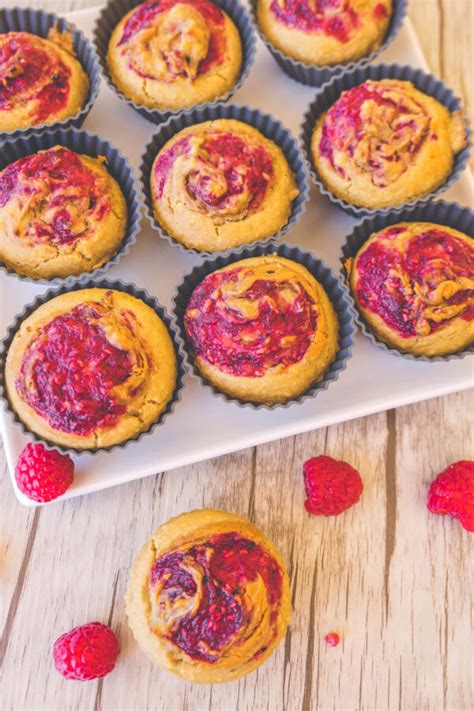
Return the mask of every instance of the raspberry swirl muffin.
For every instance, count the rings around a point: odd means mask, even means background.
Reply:
[[[311,65],[326,66],[354,61],[367,55],[381,46],[388,26],[392,10],[392,0],[257,0],[258,21],[262,31],[269,41],[284,54],[294,59]]]
[[[319,176],[325,186],[337,196],[352,205],[374,209],[397,205],[429,194],[438,188],[452,172],[455,156],[467,143],[461,111],[450,113],[440,102],[418,90],[412,83],[395,79],[384,79],[379,81],[369,80],[344,92],[331,108],[318,119],[312,135],[311,150],[313,161]]]
[[[294,176],[281,149],[251,125],[232,119],[220,119],[191,126],[179,132],[162,147],[153,164],[150,179],[152,202],[156,218],[169,234],[187,247],[203,251],[216,252],[271,236],[286,224],[291,213],[293,202],[299,193]]]
[[[235,25],[225,12],[209,0],[148,0],[128,12],[114,29],[108,46],[107,61],[113,82],[125,97],[150,109],[177,110],[216,99],[230,91],[238,79],[242,63],[242,49],[240,35]]]
[[[474,238],[445,226],[424,222],[403,222],[388,227],[372,235],[362,246],[353,260],[349,260],[346,265],[352,293],[360,311],[367,324],[382,341],[402,352],[422,356],[443,356],[463,350],[474,342]]]
[[[187,305],[184,321],[186,333],[195,357],[195,363],[202,375],[218,389],[241,400],[266,404],[283,403],[302,394],[314,383],[321,379],[331,363],[335,360],[338,348],[338,318],[324,289],[303,265],[274,254],[240,260],[210,274],[195,288]]]
[[[183,514],[162,525],[142,548],[133,565],[126,595],[126,610],[132,631],[141,648],[156,664],[182,678],[199,683],[217,683],[237,679],[258,667],[271,655],[284,635],[290,618],[290,597],[289,582],[283,561],[268,538],[246,518],[216,510],[199,510]]]
[[[157,420],[172,398],[177,378],[177,364],[173,344],[165,324],[153,310],[141,300],[125,292],[101,288],[92,288],[65,293],[47,301],[23,321],[8,350],[5,369],[5,381],[10,405],[24,425],[41,438],[53,444],[80,449],[94,449],[118,444],[136,436]]]
[[[108,172],[104,160],[76,153],[63,146],[57,146],[19,159],[0,172],[0,260],[20,275],[38,279],[62,278],[91,271],[105,264],[118,250],[123,240],[127,223],[127,209],[125,199],[117,182]]]
[[[46,39],[26,32],[10,32],[0,35],[0,131],[12,131],[62,121],[76,114],[86,102],[89,88],[88,76],[74,55],[72,34],[68,32],[61,33],[57,29],[51,28]]]

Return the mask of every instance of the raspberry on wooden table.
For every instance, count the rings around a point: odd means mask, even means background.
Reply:
[[[74,463],[68,455],[63,455],[55,450],[49,450],[41,444],[28,443],[20,454],[15,470],[15,479],[20,491],[35,502],[46,503],[63,495],[72,483],[74,474]]]
[[[441,515],[448,514],[459,520],[464,529],[470,532],[474,532],[474,461],[461,460],[452,464],[439,474],[429,487],[427,499],[427,507],[433,513]]]
[[[53,648],[53,658],[57,671],[67,679],[80,680],[90,680],[105,676],[113,670],[120,650],[119,641],[110,627],[99,622],[93,622],[77,627],[59,637],[56,641]]]
[[[358,472],[350,465],[343,461],[336,460],[328,456],[323,455],[309,459],[305,462],[303,468],[305,489],[307,497],[305,507],[310,514],[330,516],[340,514],[359,501],[363,488],[363,482]]]

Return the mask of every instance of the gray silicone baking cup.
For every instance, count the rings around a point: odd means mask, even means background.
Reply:
[[[71,126],[80,127],[90,111],[97,97],[100,85],[101,73],[97,56],[95,51],[82,32],[69,23],[66,19],[60,17],[56,14],[29,8],[20,8],[0,9],[0,34],[15,31],[28,32],[46,38],[49,30],[56,24],[59,31],[72,31],[75,56],[89,77],[89,93],[85,104],[76,114],[62,121],[46,123],[22,129],[0,132],[0,145],[5,141],[40,131],[46,128],[51,129]]]
[[[221,119],[234,119],[248,124],[259,130],[264,136],[277,144],[283,152],[294,175],[299,192],[292,205],[292,210],[287,222],[280,230],[266,238],[246,244],[261,245],[269,244],[281,238],[297,223],[304,211],[309,197],[309,185],[307,169],[296,140],[288,129],[271,115],[246,106],[220,104],[184,112],[170,119],[162,125],[147,146],[141,160],[140,174],[146,214],[152,226],[162,238],[186,252],[205,257],[234,253],[240,250],[241,246],[218,252],[201,251],[187,247],[170,235],[159,223],[154,214],[151,192],[150,179],[153,163],[158,153],[168,140],[185,128],[207,121]]]
[[[167,121],[169,117],[178,114],[181,110],[168,110],[150,109],[129,99],[115,86],[110,73],[106,59],[108,46],[112,33],[116,26],[125,15],[136,6],[142,4],[142,0],[110,0],[101,11],[96,21],[93,34],[94,42],[102,69],[107,82],[116,95],[147,119],[157,124]],[[237,0],[209,0],[214,4],[221,8],[233,21],[239,32],[242,45],[242,66],[240,74],[235,84],[230,91],[212,101],[202,103],[184,110],[190,111],[194,109],[218,104],[226,101],[241,87],[248,77],[255,58],[256,44],[256,38],[253,26],[247,12]]]
[[[474,213],[471,209],[463,207],[458,204],[440,200],[425,204],[411,207],[400,210],[392,210],[386,214],[367,217],[355,225],[351,234],[346,237],[340,251],[341,272],[346,283],[348,276],[345,267],[345,260],[355,257],[358,251],[371,235],[390,226],[403,222],[429,222],[455,229],[474,238]],[[441,362],[463,358],[467,355],[474,353],[474,344],[457,353],[444,356],[427,357],[404,353],[380,340],[371,329],[362,316],[349,288],[349,297],[356,315],[356,321],[364,334],[377,346],[389,353],[410,360],[429,362]]]
[[[454,169],[442,185],[430,194],[401,204],[379,209],[370,209],[353,205],[335,196],[321,181],[312,160],[311,149],[311,138],[314,127],[319,117],[337,101],[343,92],[368,80],[378,81],[388,78],[412,82],[417,89],[436,99],[451,112],[461,110],[461,102],[442,81],[422,70],[396,64],[383,64],[357,69],[334,78],[319,91],[304,116],[300,131],[300,139],[312,178],[322,194],[328,197],[333,203],[352,216],[359,218],[367,215],[386,214],[394,209],[400,210],[421,203],[426,203],[449,188],[457,180],[464,169],[470,156],[471,142],[471,130],[465,117],[466,145],[454,158]]]
[[[118,148],[114,147],[111,143],[94,134],[73,128],[63,129],[49,129],[7,142],[2,148],[0,156],[0,171],[4,169],[7,165],[21,158],[58,145],[62,145],[76,152],[96,158],[100,156],[105,157],[107,170],[120,186],[127,205],[127,225],[124,237],[120,247],[116,254],[103,266],[76,276],[70,276],[66,278],[38,279],[20,275],[0,261],[0,271],[13,276],[21,280],[37,284],[46,284],[52,286],[63,284],[71,285],[77,281],[99,277],[112,266],[118,263],[129,251],[131,247],[136,241],[137,234],[140,228],[141,214],[141,197],[138,192],[136,181],[128,161]]]
[[[376,50],[356,61],[332,65],[318,66],[309,64],[296,60],[285,54],[274,46],[261,29],[259,24],[257,10],[258,0],[250,0],[252,19],[262,40],[282,70],[291,78],[300,83],[310,86],[319,87],[330,80],[335,76],[368,65],[391,44],[398,34],[405,18],[407,12],[408,0],[393,0],[393,7],[390,21],[382,45]]]
[[[355,341],[355,312],[344,280],[337,278],[333,271],[311,253],[285,243],[277,245],[271,244],[265,247],[260,245],[243,247],[236,253],[209,258],[186,274],[173,299],[173,309],[182,340],[184,343],[193,375],[216,396],[228,402],[236,403],[239,407],[250,407],[254,409],[272,410],[301,403],[325,390],[335,381],[346,367]],[[313,384],[306,392],[282,404],[265,405],[242,400],[231,396],[219,390],[202,376],[194,361],[193,350],[186,333],[184,318],[187,305],[195,288],[202,282],[205,277],[217,270],[241,260],[271,254],[275,254],[304,265],[324,288],[337,314],[339,325],[339,346],[336,358],[326,371],[322,380]]]
[[[177,403],[181,400],[185,377],[187,370],[185,349],[173,316],[169,316],[167,312],[157,299],[144,290],[131,283],[126,283],[119,279],[105,279],[97,281],[92,280],[70,286],[64,285],[59,288],[49,290],[24,307],[23,311],[13,321],[0,345],[0,397],[3,401],[4,407],[16,424],[20,426],[23,432],[50,449],[55,449],[64,453],[89,454],[93,455],[119,448],[123,448],[134,442],[138,442],[144,436],[153,432],[158,426],[163,424],[166,418],[173,413]],[[156,312],[165,324],[172,340],[177,361],[177,380],[173,395],[166,408],[157,420],[150,425],[148,429],[123,442],[102,448],[80,449],[58,445],[38,436],[23,423],[11,406],[8,396],[5,381],[5,369],[7,354],[13,339],[23,321],[27,318],[41,305],[64,293],[90,288],[101,288],[125,292],[141,300]]]

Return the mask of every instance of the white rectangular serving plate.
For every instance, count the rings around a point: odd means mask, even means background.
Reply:
[[[219,399],[188,374],[182,400],[164,425],[126,448],[92,455],[84,454],[76,457],[76,477],[73,485],[63,498],[74,497],[241,449],[426,399],[466,389],[474,384],[473,362],[471,358],[446,362],[415,362],[389,355],[358,333],[355,347],[346,369],[328,390],[303,403],[272,411],[245,409]],[[161,240],[145,218],[137,243],[119,265],[111,269],[105,276],[124,280],[145,288],[169,308],[176,286],[198,259]],[[316,90],[297,84],[281,71],[259,39],[257,58],[248,80],[232,101],[259,108],[274,115],[297,135],[302,116]],[[141,153],[156,128],[117,97],[103,81],[99,97],[84,125],[85,129],[99,134],[121,148],[138,174]],[[312,188],[306,212],[298,224],[287,236],[286,240],[313,252],[337,271],[340,244],[355,222]],[[3,334],[16,314],[47,287],[33,285],[2,275],[0,280],[1,330]],[[404,63],[427,69],[426,64],[411,23],[407,19],[396,41],[377,61]],[[13,475],[16,460],[28,439],[3,409],[0,418],[8,465],[16,495],[24,505],[35,505],[18,491]],[[457,182],[442,198],[466,205],[472,205],[473,185],[471,174],[466,170]],[[67,14],[69,19],[90,37],[98,7]]]

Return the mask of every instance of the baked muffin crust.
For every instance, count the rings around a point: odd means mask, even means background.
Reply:
[[[88,76],[74,55],[71,33],[62,33],[52,27],[46,39],[26,32],[11,32],[0,35],[0,131],[11,131],[39,125],[60,122],[77,113],[84,105],[87,99],[89,87]]]
[[[283,561],[268,538],[246,518],[221,511],[201,510],[183,514],[164,523],[142,548],[133,565],[126,595],[126,609],[130,626],[140,647],[156,664],[178,676],[197,683],[218,683],[236,679],[254,670],[270,656],[285,634],[290,615],[290,594],[288,578]]]
[[[282,403],[305,392],[313,383],[321,379],[336,356],[338,347],[338,320],[333,307],[323,288],[304,266],[277,255],[266,255],[238,261],[208,275],[194,290],[185,311],[185,326],[198,369],[216,388],[245,401],[269,404]]]
[[[327,66],[354,61],[369,54],[380,47],[387,29],[392,10],[392,0],[312,0],[258,0],[258,20],[263,33],[274,46],[286,55],[310,65]]]
[[[227,93],[237,81],[242,63],[242,50],[239,32],[233,22],[224,11],[208,0],[148,0],[133,9],[123,17],[114,30],[109,43],[107,59],[113,82],[126,98],[151,109],[177,110],[212,100]]]
[[[156,157],[151,171],[150,182],[153,206],[156,218],[171,236],[188,247],[211,252],[219,251],[271,236],[285,225],[291,213],[293,200],[299,195],[294,176],[281,149],[251,125],[232,119],[219,119],[191,126],[179,132],[165,144]]]
[[[22,323],[8,351],[5,372],[6,386],[10,404],[22,422],[37,435],[52,443],[79,449],[105,447],[123,442],[148,429],[166,407],[174,392],[177,374],[176,358],[172,341],[164,323],[152,309],[139,299],[125,292],[98,288],[92,288],[65,293],[52,299],[39,307]]]
[[[474,239],[450,227],[424,222],[403,222],[388,227],[370,236],[347,267],[352,293],[362,315],[369,326],[381,340],[402,352],[423,356],[443,356],[462,350],[474,342]]]
[[[81,274],[102,266],[117,252],[123,240],[127,223],[127,206],[119,185],[107,170],[104,159],[78,154],[61,145],[16,160],[0,172],[0,260],[20,275],[40,279],[49,279]]]
[[[450,113],[440,102],[415,88],[412,83],[395,79],[385,79],[378,81],[369,80],[344,92],[328,111],[319,118],[313,132],[311,144],[312,158],[320,179],[336,196],[353,205],[374,209],[397,205],[429,194],[443,184],[453,169],[455,155],[463,149],[466,143],[465,131],[461,112]]]

